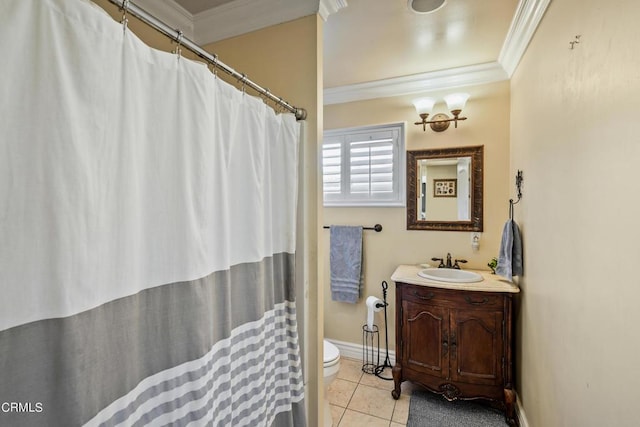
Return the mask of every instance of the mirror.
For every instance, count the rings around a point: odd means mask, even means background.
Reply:
[[[482,231],[483,227],[483,146],[463,147],[407,151],[407,229],[412,230],[475,231]]]

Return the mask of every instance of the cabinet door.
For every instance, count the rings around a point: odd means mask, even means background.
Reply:
[[[503,312],[495,311],[464,309],[465,310],[451,309],[450,314],[451,329],[450,346],[450,356],[451,378],[455,381],[477,384],[497,385],[502,383],[503,343]]]
[[[440,377],[447,377],[449,372],[448,357],[448,320],[448,309],[436,306],[404,300],[402,305],[403,311],[403,324],[405,329],[403,333],[403,365],[413,370]]]

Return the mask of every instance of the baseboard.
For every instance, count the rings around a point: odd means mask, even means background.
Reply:
[[[363,361],[363,345],[346,342],[330,339],[325,339],[337,347],[340,352],[341,357],[344,357],[357,360]],[[383,363],[386,355],[386,351],[384,347],[384,343],[381,343],[380,352],[380,363]],[[395,363],[395,352],[389,349],[389,358],[392,365],[396,364]]]
[[[521,427],[529,427],[529,424],[521,401],[518,395],[516,393],[516,411],[520,426]]]

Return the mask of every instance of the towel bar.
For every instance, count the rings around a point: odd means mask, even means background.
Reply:
[[[382,230],[382,225],[378,224],[376,224],[372,227],[363,227],[363,230],[374,230],[377,232],[381,232]],[[323,226],[324,229],[328,229],[331,227],[329,226]]]

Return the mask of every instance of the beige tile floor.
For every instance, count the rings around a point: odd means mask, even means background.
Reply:
[[[408,382],[402,383],[402,391],[400,399],[394,400],[391,395],[393,388],[393,381],[388,381],[381,379],[374,375],[362,373],[362,361],[342,357],[340,362],[341,366],[337,377],[329,387],[328,395],[334,427],[405,427],[408,418],[409,402],[412,385]],[[381,375],[385,377],[391,377],[391,370],[387,368]]]

